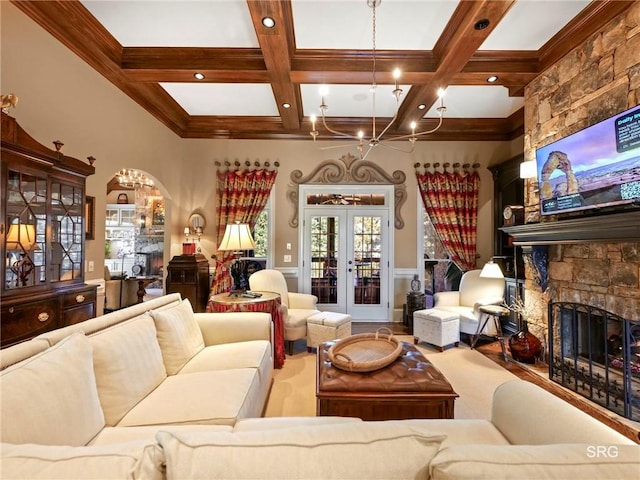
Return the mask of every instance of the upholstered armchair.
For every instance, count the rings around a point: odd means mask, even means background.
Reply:
[[[319,312],[316,308],[317,297],[314,295],[293,292],[289,292],[285,277],[280,271],[269,269],[253,272],[249,278],[249,283],[251,291],[265,291],[278,293],[281,297],[283,325],[284,327],[284,338],[287,343],[288,351],[290,355],[293,353],[293,342],[306,337],[307,333],[307,318]]]
[[[105,282],[105,304],[104,308],[106,312],[116,310],[136,304],[138,300],[137,292],[138,288],[138,281],[128,280],[120,278],[112,278],[109,268],[105,266],[104,276]]]
[[[434,308],[457,313],[460,320],[460,332],[472,335],[471,344],[483,315],[478,309],[479,305],[502,304],[504,300],[505,283],[504,278],[486,278],[480,277],[481,269],[468,271],[462,275],[458,291],[439,292],[434,294]],[[481,334],[493,336],[497,334],[493,322],[488,322]]]

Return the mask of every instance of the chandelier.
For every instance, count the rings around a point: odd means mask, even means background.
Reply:
[[[360,153],[361,160],[365,158],[373,148],[379,145],[406,153],[412,153],[417,137],[433,133],[441,127],[443,120],[443,115],[447,110],[444,104],[444,90],[439,88],[438,93],[440,104],[436,109],[439,118],[436,126],[428,131],[416,132],[417,122],[411,122],[411,134],[382,139],[385,134],[395,122],[398,116],[403,91],[398,84],[401,72],[397,67],[393,72],[395,87],[392,93],[396,103],[394,115],[386,126],[378,133],[376,121],[375,100],[377,87],[376,78],[376,10],[382,0],[366,0],[368,5],[372,10],[372,57],[373,61],[371,90],[373,107],[371,136],[367,142],[369,148],[364,153],[365,143],[364,131],[360,130],[356,135],[336,130],[328,126],[325,115],[328,109],[325,99],[326,90],[321,89],[321,97],[320,114],[323,127],[332,134],[357,140],[356,146]],[[408,150],[391,146],[387,141],[408,140],[410,144]],[[316,129],[317,116],[311,115],[310,120],[312,127],[310,134],[315,142],[319,133]]]
[[[136,189],[134,188],[154,187],[154,182],[141,172],[137,170],[129,169],[121,169],[116,175],[119,184],[123,187],[131,188]]]

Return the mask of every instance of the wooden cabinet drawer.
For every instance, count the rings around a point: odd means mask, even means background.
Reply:
[[[84,304],[77,306],[71,307],[64,310],[64,324],[65,326],[82,322],[96,316],[96,306],[95,302],[91,302],[93,303]]]
[[[51,299],[15,304],[3,304],[1,312],[2,317],[1,326],[1,330],[2,346],[9,345],[59,327],[60,325],[60,302],[56,297]]]
[[[87,289],[75,291],[71,293],[64,294],[63,305],[64,308],[72,307],[84,304],[91,303],[95,303],[96,299],[96,288],[92,287]]]

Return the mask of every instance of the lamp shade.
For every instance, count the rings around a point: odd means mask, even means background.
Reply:
[[[480,277],[485,278],[500,278],[498,279],[505,278],[501,270],[500,266],[492,261],[490,261],[485,264],[480,273]]]
[[[224,236],[218,248],[219,251],[234,251],[251,250],[255,248],[255,243],[248,224],[242,224],[237,222],[235,223],[226,225]]]
[[[520,178],[522,179],[531,178],[535,178],[537,175],[537,168],[536,161],[532,160],[533,161],[525,161],[520,164]]]
[[[30,251],[38,248],[37,247],[35,237],[35,226],[28,224],[14,224],[16,223],[10,225],[6,241],[6,250],[21,250]]]

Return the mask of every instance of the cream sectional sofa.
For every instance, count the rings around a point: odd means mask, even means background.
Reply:
[[[239,418],[259,417],[263,412],[272,382],[273,358],[271,317],[266,313],[194,313],[188,300],[181,300],[180,294],[171,294],[68,327],[48,332],[32,340],[1,351],[2,442],[77,446],[139,439],[152,439],[159,425],[196,425],[233,426]]]
[[[271,380],[271,323],[267,314],[189,314],[189,304],[175,296],[168,296],[69,328],[55,331],[1,352],[2,436],[0,475],[4,480],[13,478],[136,479],[387,479],[490,479],[557,478],[637,479],[640,471],[640,447],[632,441],[533,384],[519,380],[507,381],[494,392],[491,420],[412,420],[365,422],[351,418],[322,417],[260,418]],[[193,327],[193,319],[202,335],[202,345]]]

